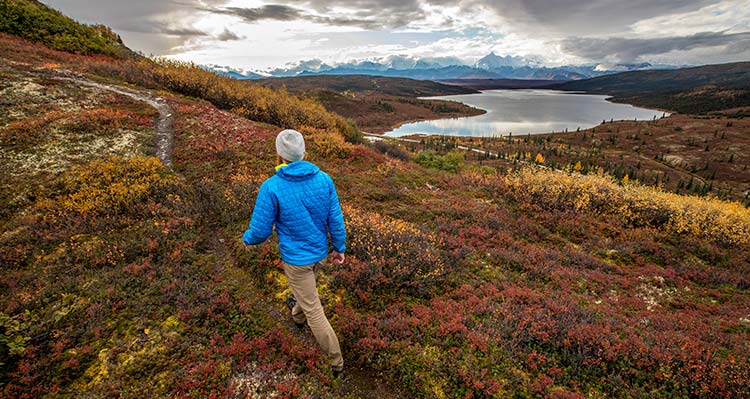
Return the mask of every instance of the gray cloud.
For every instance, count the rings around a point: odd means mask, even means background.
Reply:
[[[210,11],[217,13],[227,14],[239,16],[247,22],[253,23],[263,20],[270,20],[287,21],[299,19],[303,19],[306,15],[301,10],[284,5],[267,5],[257,8],[249,8],[229,7],[221,9],[207,9]]]
[[[329,3],[325,1],[303,2],[295,2],[312,8],[316,13],[309,12],[304,9],[281,4],[270,4],[255,8],[228,7],[224,8],[202,8],[207,11],[223,14],[235,15],[250,23],[254,23],[265,20],[289,21],[296,20],[304,20],[334,26],[354,26],[369,29],[396,28],[404,26],[412,21],[421,19],[423,15],[421,8],[414,1],[408,2],[387,0],[383,2],[356,1]],[[330,5],[346,6],[356,11],[346,15],[339,15],[333,14]]]
[[[423,16],[422,5],[416,0],[292,0],[289,2],[310,7],[321,14],[327,14],[331,12],[333,7],[345,8],[355,10],[355,16],[359,17],[376,16],[386,16],[389,14],[412,15],[418,15]],[[434,4],[435,0],[428,0],[425,2]],[[456,1],[456,3],[460,2],[461,0]]]
[[[523,26],[528,33],[544,31],[551,34],[582,35],[623,32],[629,25],[646,18],[696,10],[704,6],[718,2],[721,0],[631,0],[627,1],[617,0],[487,0],[297,0],[291,0],[284,3],[316,11],[318,15],[332,15],[334,8],[344,8],[354,10],[349,16],[352,20],[367,21],[358,25],[368,28],[373,26],[390,27],[399,27],[424,18],[423,4],[438,6],[455,6],[464,11],[482,9],[490,10],[514,25]]]
[[[398,28],[423,20],[425,16],[424,5],[442,6],[451,5],[465,11],[483,9],[493,12],[524,32],[531,34],[545,33],[549,36],[569,35],[584,36],[596,34],[615,34],[625,31],[632,24],[646,18],[696,10],[707,5],[719,2],[719,0],[633,0],[627,1],[615,0],[471,0],[289,0],[279,4],[270,4],[256,8],[229,8],[222,10],[236,14],[249,22],[256,22],[264,19],[285,21],[294,20],[306,20],[331,25],[356,26],[368,29]],[[345,16],[333,13],[336,8],[353,10]]]
[[[498,15],[515,24],[525,26],[527,31],[545,32],[553,34],[579,35],[602,34],[622,32],[630,25],[645,18],[696,10],[706,5],[716,3],[720,0],[614,0],[554,0],[462,0],[462,3],[472,2],[474,6],[492,9]]]
[[[370,27],[389,28],[396,28],[405,26],[412,22],[423,20],[426,14],[423,9],[423,5],[417,0],[343,0],[339,1],[335,0],[291,0],[297,3],[305,4],[315,9],[318,13],[325,14],[330,13],[333,7],[345,8],[355,10],[351,17],[353,20],[367,20]],[[424,4],[434,4],[440,1],[434,0],[426,0]],[[467,0],[455,0],[456,4]],[[368,26],[363,25],[362,27],[368,28]]]
[[[188,16],[194,13],[196,6],[215,6],[225,3],[227,0],[199,0],[163,1],[141,0],[115,1],[65,0],[44,0],[43,2],[53,8],[60,10],[66,14],[82,22],[91,23],[103,23],[115,29],[144,33],[153,33],[158,22],[163,22],[158,18],[171,15],[176,17],[170,19],[171,25],[177,25],[181,21],[175,16]]]
[[[562,51],[596,61],[616,59],[627,61],[671,51],[690,51],[720,55],[734,54],[735,59],[747,53],[748,41],[747,34],[701,33],[690,36],[637,39],[628,38],[634,23],[650,18],[694,11],[711,4],[716,4],[727,0],[596,0],[280,0],[265,0],[263,5],[256,7],[227,7],[228,0],[98,0],[41,0],[47,4],[82,22],[106,24],[122,35],[127,45],[137,50],[162,55],[187,44],[200,45],[202,37],[234,42],[243,38],[224,27],[218,26],[216,30],[225,30],[217,35],[210,35],[190,25],[199,14],[208,12],[236,16],[245,23],[260,24],[269,21],[308,21],[327,25],[363,28],[367,34],[375,31],[377,35],[364,35],[362,43],[352,39],[358,32],[349,32],[337,42],[331,39],[326,46],[352,47],[354,43],[363,47],[371,45],[373,38],[387,37],[389,41],[398,44],[406,43],[403,33],[395,33],[388,30],[424,22],[428,14],[426,6],[454,6],[458,15],[443,16],[446,25],[438,28],[450,33],[453,17],[460,22],[467,16],[482,11],[498,14],[505,22],[500,31],[516,33],[520,38],[536,38],[552,44],[561,44]],[[718,28],[714,26],[693,31],[731,29],[734,25]],[[496,27],[478,25],[478,29],[492,30]],[[437,40],[438,35],[434,33],[425,40]]]
[[[221,41],[231,41],[240,40],[244,37],[242,37],[231,31],[226,28],[225,28],[223,32],[219,34],[216,38]]]
[[[233,13],[248,21],[276,20],[287,21],[302,19],[335,25],[358,26],[370,29],[401,27],[424,18],[423,4],[456,6],[464,10],[483,8],[494,12],[514,24],[523,24],[536,31],[543,30],[582,36],[598,33],[616,33],[633,23],[645,18],[694,10],[706,5],[716,3],[721,0],[596,0],[399,0],[288,0],[255,8],[221,8],[229,0],[169,0],[165,1],[139,0],[118,1],[112,0],[43,0],[44,3],[61,10],[77,19],[90,23],[103,23],[115,29],[136,32],[150,32],[154,29],[145,22],[164,15],[189,15],[197,9]],[[336,8],[354,10],[346,15],[334,14]],[[172,22],[178,23],[181,19],[174,17]]]
[[[728,50],[738,52],[748,50],[745,46],[750,39],[750,32],[727,34],[723,32],[704,32],[688,36],[645,39],[615,38],[603,38],[580,37],[568,38],[561,41],[563,51],[588,59],[597,60],[612,58],[619,62],[629,62],[638,61],[640,56],[665,54],[671,51],[685,51],[707,47],[727,46]],[[737,46],[738,42],[744,45]]]
[[[162,26],[155,25],[152,30],[147,30],[142,33],[160,33],[168,35],[185,37],[200,36],[205,36],[209,35],[206,32],[196,29],[185,27],[179,27],[173,28]]]

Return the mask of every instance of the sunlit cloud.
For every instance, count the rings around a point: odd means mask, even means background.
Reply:
[[[240,68],[265,69],[312,60],[333,64],[392,56],[458,59],[469,64],[492,51],[499,55],[523,57],[531,62],[550,66],[626,62],[708,63],[747,60],[750,11],[746,0],[633,0],[626,2],[619,0],[563,0],[554,2],[543,0],[293,0],[285,1],[245,0],[114,1],[50,0],[44,2],[86,23],[102,23],[112,26],[133,49],[203,63],[230,65]]]

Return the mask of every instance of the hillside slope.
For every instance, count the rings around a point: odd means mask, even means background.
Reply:
[[[306,96],[317,100],[328,110],[352,120],[362,129],[368,132],[383,133],[407,122],[430,119],[438,119],[478,115],[486,112],[458,102],[450,101],[418,99],[420,97],[477,93],[474,89],[448,85],[435,82],[402,78],[379,77],[360,75],[339,75],[337,76],[310,76],[263,79],[252,82],[264,86],[279,89],[284,88],[293,94]]]
[[[66,54],[0,34],[0,260],[5,274],[0,284],[0,391],[3,397],[111,397],[114,391],[124,398],[347,397],[501,398],[670,397],[748,397],[750,388],[750,212],[738,203],[677,195],[646,187],[624,185],[604,175],[582,176],[532,167],[512,171],[466,167],[453,173],[386,156],[368,146],[345,141],[346,130],[317,106],[274,91],[244,91],[193,69]],[[322,301],[343,346],[348,369],[364,369],[345,381],[332,381],[329,368],[308,331],[294,329],[283,302],[288,293],[274,240],[247,251],[241,241],[260,183],[274,171],[274,136],[282,127],[269,122],[296,123],[307,139],[307,157],[333,177],[344,209],[348,232],[347,261],[342,267],[325,266],[319,276]],[[154,158],[154,108],[124,96],[60,78],[78,75],[102,81],[161,96],[174,112],[173,169]],[[289,116],[307,108],[315,118],[296,121]],[[219,109],[238,100],[254,111]],[[205,84],[229,89],[206,96]]]
[[[0,3],[0,33],[14,34],[32,41],[44,44],[51,48],[81,54],[102,54],[126,58],[138,58],[139,56],[124,45],[120,37],[109,28],[103,25],[96,25],[92,26],[81,24],[73,20],[35,0],[5,0]]]
[[[308,76],[285,78],[273,78],[259,79],[254,82],[261,85],[278,89],[284,87],[292,93],[304,93],[319,90],[327,90],[339,92],[368,93],[374,93],[392,96],[419,97],[478,93],[476,90],[442,84],[427,80],[418,80],[403,78],[395,78],[360,75],[342,75],[330,76],[325,75],[321,76]]]
[[[588,93],[613,95],[613,101],[632,103],[638,105],[675,111],[685,113],[702,113],[719,110],[750,106],[750,62],[740,62],[727,64],[711,65],[673,70],[652,70],[627,72],[584,80],[569,82],[549,87],[560,90],[583,91]]]

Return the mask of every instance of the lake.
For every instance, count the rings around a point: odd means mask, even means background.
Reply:
[[[536,134],[590,128],[599,124],[604,120],[650,120],[662,117],[663,111],[652,110],[605,101],[610,96],[579,94],[568,92],[545,90],[490,90],[475,94],[429,97],[425,99],[453,100],[486,110],[486,114],[477,116],[423,121],[405,124],[398,128],[385,133],[386,136],[395,137],[417,134],[469,136],[496,136]]]

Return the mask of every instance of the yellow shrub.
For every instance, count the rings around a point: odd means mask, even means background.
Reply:
[[[337,131],[342,134],[349,135],[347,123],[339,116],[328,112],[322,105],[311,99],[292,96],[284,90],[276,90],[260,86],[251,82],[243,81],[221,76],[188,63],[157,58],[156,65],[147,66],[140,65],[149,69],[151,77],[166,88],[184,94],[208,100],[219,108],[230,110],[249,119],[272,124],[285,128],[293,128],[300,129],[304,126]]]
[[[569,174],[553,171],[527,168],[515,173],[508,173],[503,179],[514,195],[549,207],[616,215],[633,224],[659,226],[672,233],[686,234],[732,245],[750,245],[750,212],[739,203],[707,198],[680,195],[663,191],[657,188],[629,184],[621,186],[611,177],[602,174],[592,175]]]
[[[341,278],[353,287],[368,291],[374,289],[404,289],[419,293],[447,272],[441,248],[443,244],[440,239],[420,229],[416,225],[400,220],[391,218],[345,205],[343,209],[348,233],[347,242],[347,253],[365,263],[364,269],[345,271]]]
[[[353,148],[351,144],[345,142],[342,136],[334,131],[319,129],[305,127],[300,130],[305,137],[308,146],[308,150],[314,154],[323,158],[345,158],[350,155]]]
[[[62,203],[61,211],[84,213],[101,209],[126,205],[148,193],[155,185],[174,183],[175,177],[168,172],[157,158],[136,158],[124,159],[120,157],[114,157],[109,159],[92,162],[86,165],[74,167],[67,173],[63,181],[66,192],[71,193],[58,200]]]

